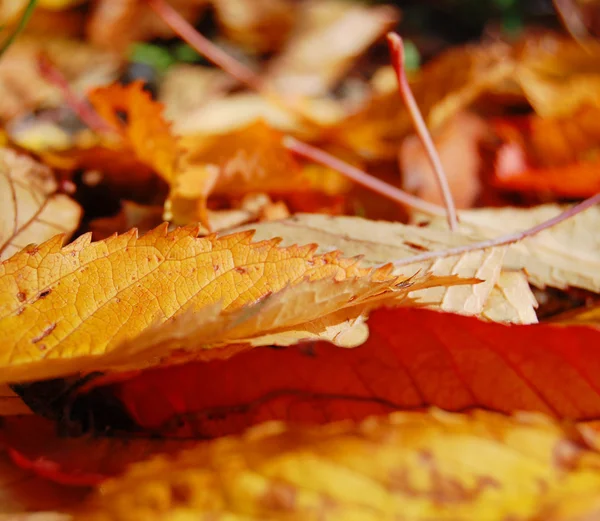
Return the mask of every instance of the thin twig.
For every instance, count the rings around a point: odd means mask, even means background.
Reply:
[[[392,185],[378,179],[320,149],[298,140],[290,136],[284,136],[283,143],[285,147],[298,155],[330,168],[338,172],[357,183],[371,190],[399,203],[409,206],[431,215],[441,216],[445,216],[446,212],[443,207],[430,203],[401,190]]]
[[[54,66],[45,54],[38,55],[38,68],[41,75],[48,81],[60,89],[66,103],[89,128],[98,133],[103,134],[114,134],[116,131],[101,117],[96,112],[88,103],[80,99],[72,90],[67,80],[59,69]]]
[[[429,160],[437,179],[438,183],[447,211],[447,218],[450,229],[454,231],[458,230],[458,223],[455,204],[452,195],[439,155],[436,150],[429,132],[411,90],[406,74],[404,66],[404,49],[402,40],[398,34],[389,32],[387,35],[387,39],[392,59],[392,64],[396,73],[400,95],[410,115],[418,136],[422,143],[425,149]]]
[[[20,33],[24,30],[32,15],[35,9],[38,0],[29,0],[24,12],[16,28],[0,46],[0,58],[8,48],[9,48]]]
[[[191,25],[171,6],[164,0],[147,0],[148,4],[163,20],[171,29],[199,53],[221,69],[252,89],[260,92],[264,89],[264,85],[260,77],[253,71],[238,61],[216,46],[209,40],[200,33]]]
[[[531,237],[568,219],[600,203],[600,192],[576,205],[573,206],[556,216],[529,229],[509,234],[496,238],[444,250],[428,252],[397,261],[393,261],[394,266],[398,267],[436,258],[443,258],[455,255],[461,255],[468,252],[509,245],[526,238]]]

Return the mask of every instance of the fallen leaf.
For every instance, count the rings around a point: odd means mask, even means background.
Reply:
[[[103,0],[96,2],[88,20],[87,33],[89,40],[96,45],[123,52],[129,44],[135,41],[142,41],[154,38],[170,38],[175,34],[168,26],[150,7],[147,3],[141,0]],[[169,0],[172,7],[187,20],[194,21],[198,19],[208,4],[208,0]]]
[[[0,120],[5,122],[16,116],[22,115],[40,108],[57,107],[63,104],[63,95],[58,87],[49,83],[39,72],[37,59],[42,50],[65,76],[74,92],[84,94],[89,88],[109,83],[117,78],[122,59],[116,54],[96,48],[79,41],[60,38],[38,38],[27,36],[20,36],[3,55],[0,64]]]
[[[457,113],[467,108],[482,95],[491,90],[505,79],[509,78],[515,67],[510,46],[501,43],[482,45],[471,45],[450,49],[426,64],[417,76],[410,78],[410,85],[420,110],[423,114],[429,129],[434,132]],[[336,139],[367,159],[396,159],[401,141],[413,130],[413,123],[396,90],[375,94],[365,107],[340,123],[336,131]]]
[[[209,226],[206,204],[209,195],[226,194],[229,198],[255,192],[265,192],[271,194],[279,194],[308,188],[308,182],[303,178],[300,166],[290,151],[285,148],[282,143],[283,135],[260,120],[240,130],[224,135],[216,135],[211,138],[186,137],[181,146],[187,150],[181,159],[178,175],[172,180],[169,199],[166,204],[166,218],[180,225],[200,220],[204,226]]]
[[[62,485],[77,487],[90,487],[98,485],[108,478],[122,474],[130,464],[139,462],[157,454],[169,454],[195,446],[197,442],[190,440],[164,440],[135,437],[101,436],[88,435],[75,437],[58,434],[56,423],[37,416],[3,418],[0,430],[0,441],[16,465],[41,477]]]
[[[228,39],[255,53],[264,53],[277,51],[285,42],[288,37],[297,16],[295,4],[289,0],[213,0],[214,9],[220,26]]]
[[[513,270],[524,270],[530,283],[542,288],[549,286],[563,289],[572,286],[596,292],[600,291],[600,246],[593,230],[597,229],[600,218],[600,209],[596,206],[568,220],[512,245],[508,248],[504,262],[505,268]],[[460,212],[460,222],[459,229],[466,235],[483,239],[498,237],[508,233],[530,228],[556,216],[566,208],[554,204],[547,204],[528,209],[512,208],[508,207],[504,208],[477,209]],[[445,228],[444,219],[434,218],[426,218],[432,227]]]
[[[134,202],[124,200],[121,204],[121,209],[117,215],[110,217],[100,218],[92,220],[89,225],[94,240],[100,240],[105,239],[116,233],[120,234],[124,233],[133,228],[136,228],[140,234],[146,233],[163,222],[163,207],[158,205],[152,206],[138,204]]]
[[[470,208],[475,204],[481,188],[480,171],[482,164],[479,148],[480,143],[487,132],[486,124],[480,117],[466,113],[458,113],[445,124],[433,137],[452,194],[457,208]],[[402,143],[399,154],[399,164],[402,175],[402,188],[427,201],[442,205],[444,202],[436,175],[431,166],[429,158],[418,137],[414,134],[407,137]]]
[[[525,95],[537,114],[544,117],[556,117],[567,116],[585,105],[599,106],[600,98],[597,93],[600,86],[600,75],[597,70],[600,63],[600,42],[593,38],[586,38],[578,41],[552,32],[523,39],[516,49],[518,65],[515,71],[515,78]]]
[[[553,118],[543,118],[535,115],[517,119],[495,121],[494,126],[495,132],[502,141],[498,154],[494,179],[496,186],[512,190],[549,192],[566,197],[588,197],[600,191],[600,176],[598,172],[598,145],[600,141],[600,111],[594,107],[584,106],[567,117]]]
[[[179,154],[178,141],[171,131],[170,126],[163,117],[163,108],[161,104],[152,100],[150,94],[143,90],[142,82],[135,82],[127,86],[116,84],[106,87],[96,89],[88,94],[90,101],[100,116],[113,127],[117,130],[129,149],[124,153],[133,153],[139,161],[147,165],[168,181],[173,178]]]
[[[483,412],[469,415],[433,414],[398,414],[357,424],[342,423],[316,428],[297,428],[274,422],[254,429],[242,436],[213,441],[173,457],[158,457],[134,466],[122,477],[105,483],[76,519],[121,521],[143,517],[148,520],[174,518],[187,519],[210,516],[216,519],[350,519],[377,520],[404,516],[413,520],[442,519],[462,520],[473,519],[576,519],[575,515],[597,511],[600,486],[599,455],[543,418],[508,418]],[[551,517],[559,509],[561,517]]]
[[[4,260],[29,244],[42,242],[59,233],[70,236],[78,226],[82,208],[66,195],[57,193],[58,185],[50,169],[28,157],[6,148],[0,148],[0,259]]]
[[[410,281],[405,277],[392,277],[390,265],[372,270],[360,267],[358,259],[345,259],[337,251],[315,256],[315,245],[278,248],[278,238],[251,244],[252,232],[243,232],[220,238],[196,238],[197,230],[181,228],[166,234],[166,227],[159,227],[139,239],[134,231],[93,243],[87,234],[61,249],[61,236],[21,251],[2,264],[0,273],[1,345],[6,347],[0,359],[5,371],[1,380],[15,382],[69,374],[89,368],[100,369],[102,354],[112,357],[114,366],[142,361],[146,364],[167,357],[170,351],[139,354],[142,348],[156,348],[162,334],[175,336],[179,348],[206,347],[227,339],[228,328],[236,330],[239,340],[303,325],[319,329],[332,324],[319,324],[319,320],[346,307],[362,305],[371,298],[405,296],[409,288],[472,282],[452,277],[437,277],[425,274]],[[199,334],[186,337],[184,324]],[[307,309],[298,308],[299,303],[306,303],[318,296]],[[260,323],[268,325],[268,329],[255,329]],[[148,330],[144,342],[138,335]]]
[[[298,345],[277,349],[257,347],[225,359],[196,362],[152,369],[123,376],[113,385],[111,375],[93,380],[79,392],[84,394],[98,388],[107,396],[103,387],[107,385],[142,431],[169,437],[215,437],[237,433],[251,425],[275,419],[303,423],[321,423],[384,414],[397,410],[413,410],[433,405],[453,412],[476,407],[508,413],[521,410],[542,412],[560,419],[584,420],[600,418],[600,395],[594,374],[599,361],[596,348],[600,330],[592,327],[543,324],[512,326],[481,321],[475,318],[421,309],[403,307],[395,309],[379,309],[372,312],[368,320],[369,336],[365,343],[352,349],[344,349],[325,342]]]
[[[200,110],[209,103],[225,95],[226,89],[232,86],[234,82],[227,74],[220,70],[208,67],[185,64],[176,64],[169,67],[162,78],[159,91],[159,99],[165,108],[165,117],[176,124],[184,119],[196,110]]]
[[[289,95],[319,96],[327,93],[334,84],[347,70],[355,58],[361,54],[397,22],[397,12],[389,6],[362,6],[358,4],[349,4],[335,0],[306,1],[299,6],[298,20],[295,30],[286,46],[270,65],[267,75],[267,82],[275,91]]]
[[[472,237],[450,232],[440,226],[435,229],[345,216],[336,217],[314,214],[297,214],[286,220],[243,226],[238,230],[255,229],[257,240],[275,236],[282,237],[284,246],[303,242],[308,236],[319,245],[319,253],[339,249],[349,256],[361,255],[364,266],[378,266],[394,260],[401,260],[426,251],[442,250],[474,241]],[[479,284],[432,288],[411,292],[410,296],[422,305],[429,305],[437,309],[477,315],[483,312],[488,298],[501,272],[503,261],[503,249],[471,252],[465,255],[406,265],[396,269],[394,273],[412,276],[424,271],[440,276],[456,275],[465,279],[476,278],[484,282]],[[530,298],[519,304],[524,317],[534,312]],[[515,314],[511,312],[510,316],[514,318]]]

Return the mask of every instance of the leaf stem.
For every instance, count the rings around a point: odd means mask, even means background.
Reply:
[[[399,203],[409,206],[428,214],[439,216],[445,216],[446,212],[443,207],[430,203],[401,190],[343,161],[320,149],[298,140],[290,135],[283,138],[283,145],[288,149],[298,155],[334,170],[357,183],[371,190]]]
[[[9,48],[20,33],[24,30],[32,15],[35,9],[38,0],[29,0],[24,12],[17,26],[13,32],[9,36],[0,46],[0,58],[4,53],[8,48]]]
[[[392,59],[392,64],[396,73],[399,93],[410,115],[418,136],[422,143],[427,153],[428,158],[436,177],[446,207],[448,224],[451,230],[456,231],[458,227],[456,208],[448,182],[447,177],[444,171],[439,155],[436,150],[429,132],[414,97],[407,78],[404,66],[404,48],[402,40],[398,34],[391,32],[387,34],[387,39]]]
[[[397,261],[392,261],[392,264],[397,267],[403,266],[427,260],[447,257],[490,248],[510,245],[526,238],[531,237],[568,219],[600,203],[600,193],[599,193],[573,206],[554,217],[531,228],[492,239],[444,250],[428,252]]]

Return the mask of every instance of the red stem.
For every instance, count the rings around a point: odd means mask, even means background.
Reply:
[[[558,215],[527,230],[516,232],[496,238],[444,250],[428,252],[393,262],[394,266],[403,266],[419,262],[436,258],[443,258],[455,255],[461,255],[473,251],[509,245],[529,237],[533,236],[566,220],[600,203],[600,193],[597,194],[566,210]]]
[[[285,136],[282,142],[286,148],[303,157],[330,168],[353,180],[355,182],[371,190],[399,203],[403,204],[432,215],[441,216],[447,215],[443,207],[430,203],[401,190],[377,178],[370,175],[322,150],[300,141],[290,136]]]
[[[417,134],[425,149],[430,163],[436,176],[441,193],[446,207],[448,224],[451,230],[456,231],[458,227],[456,208],[448,182],[447,177],[444,171],[439,155],[436,150],[429,132],[416,102],[408,81],[404,66],[404,49],[402,40],[398,34],[394,33],[388,33],[387,38],[390,51],[392,58],[392,63],[396,73],[400,95],[410,115],[416,130]]]

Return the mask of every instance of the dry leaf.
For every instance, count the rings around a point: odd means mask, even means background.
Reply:
[[[75,92],[82,94],[90,88],[100,85],[107,84],[116,79],[122,59],[117,55],[107,51],[100,50],[79,41],[55,38],[35,38],[21,35],[8,49],[0,62],[0,120],[6,121],[14,117],[39,108],[56,107],[63,104],[63,94],[57,86],[51,84],[39,73],[37,56],[43,51],[63,74]]]
[[[10,149],[0,148],[0,259],[5,259],[31,243],[40,243],[59,233],[70,236],[78,226],[81,213],[80,206],[66,195],[57,193],[58,185],[51,171],[45,166],[24,155],[20,155]]]
[[[95,3],[94,8],[88,21],[87,32],[89,40],[94,44],[123,52],[129,44],[135,41],[142,41],[158,37],[169,38],[174,34],[167,24],[156,15],[147,3],[142,0],[101,0]],[[208,0],[170,0],[170,4],[186,19],[190,21],[197,20],[208,4]]]
[[[469,208],[473,206],[479,194],[481,187],[479,176],[482,163],[479,150],[479,146],[488,129],[483,120],[475,115],[466,112],[455,114],[433,137],[457,208]],[[442,205],[444,202],[436,175],[431,166],[430,161],[418,137],[413,134],[406,138],[402,143],[399,154],[399,163],[402,174],[402,188],[427,201]]]
[[[392,27],[397,21],[396,11],[389,6],[368,7],[357,4],[350,4],[336,0],[314,0],[301,3],[296,30],[283,50],[274,60],[267,75],[267,81],[275,91],[287,94],[314,96],[326,94],[334,84],[347,70],[355,58],[361,54],[376,40]]]
[[[455,114],[466,108],[483,94],[511,75],[515,66],[511,56],[511,48],[505,44],[497,43],[492,45],[471,45],[448,50],[425,65],[419,75],[411,79],[410,83],[418,105],[426,120],[430,130],[435,131]],[[365,158],[372,159],[396,158],[401,141],[413,130],[413,123],[397,92],[392,91],[375,95],[365,108],[342,122],[337,130],[337,139]]]
[[[584,105],[599,106],[600,102],[598,91],[600,87],[600,75],[597,70],[600,65],[600,41],[590,38],[577,41],[568,37],[552,33],[548,33],[538,37],[527,38],[516,48],[518,64],[514,77],[537,114],[544,117],[556,117],[567,116]]]
[[[238,433],[249,426],[271,420],[280,420],[295,423],[322,423],[385,414],[397,410],[411,410],[432,406],[454,411],[477,408],[508,413],[515,411],[537,411],[560,419],[587,420],[600,418],[600,397],[597,382],[599,328],[542,324],[515,326],[481,321],[476,318],[407,307],[374,310],[368,319],[369,337],[363,344],[352,349],[344,349],[325,342],[295,345],[279,349],[260,347],[235,354],[228,358],[152,368],[141,372],[108,376],[89,380],[77,393],[87,399],[86,419],[103,413],[96,405],[95,388],[105,400],[111,396],[113,403],[119,403],[141,431],[160,436],[203,439]]]
[[[142,518],[149,520],[214,518],[254,520],[305,519],[347,519],[378,520],[404,517],[413,520],[445,519],[460,520],[483,519],[487,520],[547,518],[559,508],[564,521],[598,507],[597,497],[600,490],[599,456],[555,425],[541,418],[510,418],[482,412],[470,416],[435,413],[431,414],[398,414],[357,424],[341,423],[318,428],[303,429],[272,423],[253,429],[243,436],[213,441],[173,457],[160,457],[134,466],[123,477],[106,483],[76,519],[122,521]]]
[[[548,286],[565,289],[570,286],[581,288],[596,292],[600,291],[600,244],[594,230],[598,229],[600,221],[600,208],[593,207],[556,226],[512,245],[508,249],[504,262],[505,268],[513,270],[524,269],[530,283],[542,288]],[[460,230],[466,235],[483,239],[498,237],[508,233],[530,228],[556,216],[566,208],[550,203],[529,209],[510,208],[488,209],[477,209],[460,212]],[[440,229],[446,227],[443,219],[436,218],[428,219],[433,227]]]
[[[275,236],[282,237],[284,245],[302,243],[309,237],[319,245],[318,251],[323,252],[339,249],[349,256],[361,255],[363,264],[371,267],[416,255],[426,250],[440,250],[472,242],[472,238],[440,229],[431,229],[381,221],[374,221],[353,217],[336,217],[314,214],[298,214],[289,219],[268,223],[261,223],[240,228],[241,230],[251,228],[256,230],[256,239],[263,239]],[[503,249],[493,249],[485,251],[475,251],[462,256],[428,261],[400,267],[394,273],[410,276],[423,272],[429,272],[438,276],[456,275],[466,279],[475,278],[485,281],[480,284],[433,288],[411,293],[411,297],[423,304],[447,311],[478,315],[483,312],[488,297],[499,277],[503,261]],[[532,316],[531,300],[525,300],[520,306],[523,316]],[[514,318],[515,314],[511,312],[504,320]]]
[[[230,40],[253,52],[262,53],[277,51],[286,40],[297,16],[295,3],[289,0],[213,0],[213,4],[217,18],[225,36]]]
[[[210,237],[198,240],[195,229],[179,229],[169,233],[162,226],[139,239],[134,231],[93,243],[87,234],[61,250],[61,236],[18,253],[3,264],[0,273],[1,343],[6,348],[0,359],[6,371],[0,379],[13,382],[69,374],[89,368],[99,369],[107,364],[154,363],[169,355],[168,351],[139,354],[143,349],[156,348],[162,333],[176,337],[182,349],[188,341],[198,348],[225,341],[230,328],[241,339],[300,326],[325,329],[325,339],[330,323],[320,324],[318,320],[345,307],[364,305],[366,300],[383,295],[395,296],[395,288],[401,283],[399,296],[414,288],[457,283],[456,277],[437,277],[426,274],[407,282],[405,277],[390,277],[390,266],[370,270],[359,267],[358,259],[343,259],[337,251],[315,256],[315,245],[279,248],[277,239],[251,244],[252,232],[243,232],[220,238]],[[296,306],[317,294],[319,302],[304,310]],[[185,324],[199,332],[195,337],[185,337]],[[255,329],[254,323],[267,323],[269,330]],[[142,342],[137,336],[145,330],[149,331]],[[287,299],[288,307],[283,306],[279,299]],[[104,352],[109,357],[101,363]]]
[[[600,108],[585,106],[566,117],[554,118],[544,118],[537,116],[507,120],[499,120],[494,123],[494,128],[503,143],[498,152],[495,174],[495,184],[502,188],[524,191],[550,192],[566,197],[585,197],[592,196],[600,190],[600,178],[597,155],[600,141]]]
[[[181,147],[187,150],[181,159],[178,175],[172,180],[170,197],[166,204],[165,218],[179,224],[186,224],[200,220],[205,227],[209,227],[206,205],[207,198],[213,194],[222,194],[233,197],[255,192],[263,192],[279,194],[296,191],[308,188],[308,182],[303,178],[300,166],[289,150],[282,145],[283,135],[263,122],[259,121],[237,131],[224,135],[216,135],[211,138],[188,137],[183,140]]]

